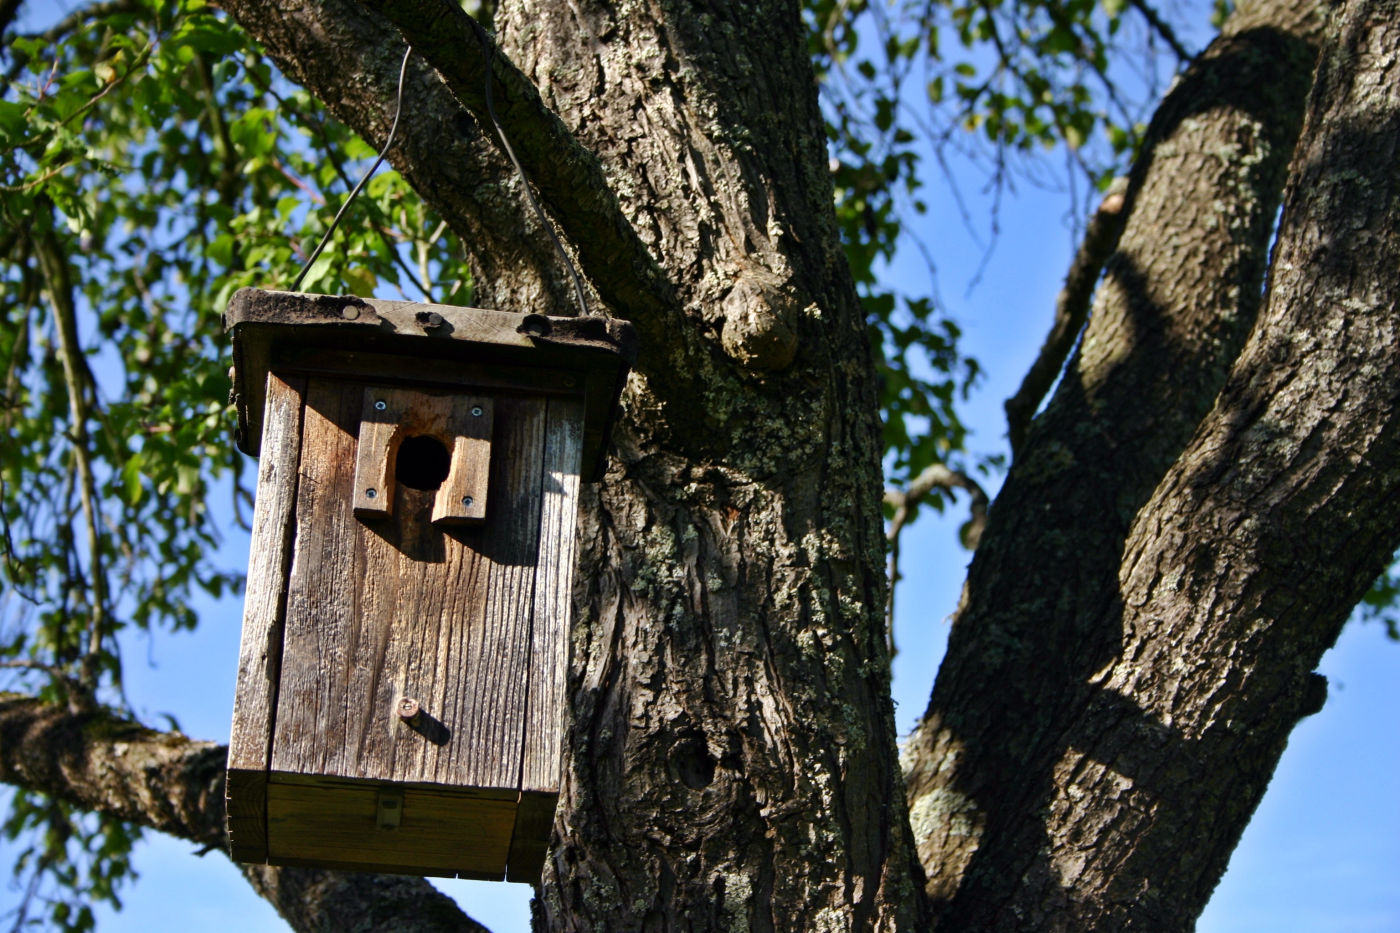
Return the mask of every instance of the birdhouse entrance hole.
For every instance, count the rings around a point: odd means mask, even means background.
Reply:
[[[437,491],[449,475],[450,459],[447,449],[438,438],[425,435],[416,435],[405,438],[401,443],[395,461],[395,474],[398,481],[409,488],[422,491]]]

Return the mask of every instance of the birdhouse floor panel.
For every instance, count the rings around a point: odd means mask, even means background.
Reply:
[[[503,880],[516,819],[517,795],[508,791],[493,793],[460,788],[426,787],[380,782],[310,782],[299,776],[284,777],[273,773],[268,786],[269,864],[315,864],[321,866]],[[381,794],[390,793],[402,812],[397,827],[380,828]]]

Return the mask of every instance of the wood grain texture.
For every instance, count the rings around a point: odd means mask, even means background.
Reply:
[[[506,858],[515,821],[516,801],[514,793],[472,793],[457,789],[394,786],[403,794],[402,820],[397,828],[383,831],[376,826],[377,798],[382,785],[371,782],[304,782],[278,779],[268,786],[268,820],[272,838],[268,860],[274,864],[312,864],[323,867],[362,870],[371,865],[377,870],[501,880],[505,874]]]
[[[498,398],[496,448],[491,467],[493,508],[481,537],[481,553],[487,564],[487,601],[479,629],[475,629],[462,691],[459,719],[470,736],[453,749],[453,766],[480,777],[475,786],[519,788],[527,689],[530,669],[530,623],[534,600],[535,569],[538,559],[541,502],[539,472],[544,449],[546,404],[542,398]]]
[[[572,614],[572,584],[575,556],[579,479],[583,430],[583,406],[573,399],[552,399],[549,403],[546,440],[541,477],[540,557],[536,571],[534,608],[531,627],[531,663],[521,790],[554,793],[558,791],[562,756],[570,623]]]
[[[450,437],[450,471],[435,499],[431,521],[438,526],[475,524],[485,520],[487,508],[494,404],[491,399],[483,397],[466,397],[459,400],[448,423]]]
[[[385,518],[391,513],[393,504],[393,478],[392,467],[398,444],[399,425],[396,419],[376,416],[375,403],[384,403],[377,392],[365,392],[356,452],[356,467],[353,491],[353,510],[356,517],[363,519]]]
[[[547,853],[558,793],[541,793],[525,792],[520,795],[520,800],[514,814],[514,824],[507,863],[507,880],[533,884],[539,884],[545,857]]]
[[[395,485],[393,513],[386,521],[362,523],[344,505],[351,497],[362,392],[353,384],[314,379],[309,383],[296,550],[288,599],[286,649],[272,767],[276,772],[515,789],[519,782],[540,507],[539,473],[544,444],[545,402],[541,399],[501,399],[497,404],[497,455],[493,459],[491,520],[481,529],[444,531],[430,524],[434,493]],[[434,742],[400,722],[394,710],[402,697],[417,699],[427,717],[445,730],[446,742]]]
[[[273,372],[267,376],[266,440],[261,458],[251,538],[248,579],[228,760],[227,806],[231,851],[238,860],[255,861],[266,858],[265,809],[262,792],[270,755],[269,743],[273,728],[281,654],[283,613],[292,547],[292,512],[297,497],[304,379],[284,380]]]

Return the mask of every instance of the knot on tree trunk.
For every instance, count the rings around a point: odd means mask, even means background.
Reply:
[[[773,372],[787,368],[795,357],[799,341],[794,326],[802,304],[785,280],[764,269],[743,274],[721,301],[724,320],[721,335],[722,346],[727,355],[751,370]]]

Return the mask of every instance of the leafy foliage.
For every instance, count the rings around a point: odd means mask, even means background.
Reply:
[[[0,427],[4,436],[0,470],[0,600],[0,657],[27,688],[56,701],[123,703],[118,635],[123,630],[188,629],[198,622],[191,602],[197,592],[218,596],[241,586],[242,572],[210,563],[218,535],[210,500],[231,495],[235,515],[244,516],[251,499],[243,464],[230,445],[228,360],[219,313],[236,287],[288,285],[329,219],[325,204],[341,198],[372,152],[302,91],[289,87],[241,31],[201,0],[116,0],[78,11],[43,32],[9,36],[0,106],[0,314]],[[470,297],[455,242],[392,172],[382,172],[343,220],[338,241],[308,273],[305,288],[370,294],[386,281],[451,302]],[[29,922],[73,930],[90,927],[94,900],[113,900],[138,831],[111,820],[75,814],[65,805],[20,792],[3,827],[8,838],[27,840],[19,855]],[[444,283],[430,281],[443,268],[452,272]]]
[[[1140,140],[1143,116],[1184,54],[1169,27],[1142,3],[1133,4],[1141,15],[1131,15],[1126,0],[814,0],[806,8],[810,50],[822,76],[838,216],[847,257],[866,306],[882,386],[888,480],[901,488],[930,464],[962,461],[966,432],[956,408],[978,377],[978,363],[958,352],[959,329],[933,294],[903,294],[882,281],[898,250],[922,249],[935,281],[927,251],[909,235],[911,216],[926,213],[930,162],[946,171],[951,157],[983,167],[988,183],[998,192],[1017,179],[1098,190],[1122,172]],[[1144,64],[1127,82],[1137,93],[1128,95],[1115,64],[1126,47]],[[1066,157],[1069,171],[1058,173],[1044,157],[1058,153]],[[1151,54],[1159,44],[1174,46],[1166,61]]]

